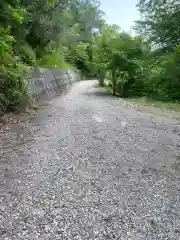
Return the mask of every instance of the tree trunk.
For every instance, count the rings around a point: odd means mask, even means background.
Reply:
[[[104,84],[104,79],[101,75],[99,83],[101,87],[102,86],[103,88]]]
[[[117,83],[116,78],[116,71],[114,70],[113,69],[112,74],[113,88],[113,94],[115,97],[116,93],[116,81]]]
[[[100,86],[104,86],[105,73],[104,70],[100,70],[100,77],[99,82]]]
[[[120,96],[122,97],[124,94],[124,72],[121,76],[121,89]]]

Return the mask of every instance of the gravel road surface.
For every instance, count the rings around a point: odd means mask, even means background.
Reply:
[[[42,108],[32,122],[15,124],[11,126],[10,130],[0,136],[0,239],[7,240],[98,240],[125,240],[180,239],[180,127],[171,119],[158,116],[143,112],[122,100],[108,95],[92,81],[86,81],[75,84],[66,95],[53,99],[48,106]]]

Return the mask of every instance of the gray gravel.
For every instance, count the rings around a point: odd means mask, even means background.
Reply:
[[[146,239],[180,239],[180,129],[178,124],[169,119],[156,116],[142,112],[123,100],[107,95],[91,81],[84,81],[76,84],[67,95],[53,99],[50,105],[41,109],[37,117],[27,124],[14,124],[9,131],[0,136],[0,152],[1,156],[0,163],[0,239],[9,240],[25,239],[30,240],[63,239],[70,240],[102,240],[111,239],[115,240]]]

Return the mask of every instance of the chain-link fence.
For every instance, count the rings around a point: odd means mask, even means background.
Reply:
[[[80,75],[71,70],[47,69],[49,68],[38,68],[33,71],[35,72],[28,77],[28,81],[27,88],[28,94],[31,99],[36,100],[43,94],[45,94],[50,98],[54,96],[59,92],[63,90],[68,88],[71,84],[79,80],[80,80]]]

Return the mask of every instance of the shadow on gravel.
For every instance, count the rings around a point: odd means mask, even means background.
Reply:
[[[93,89],[90,91],[84,93],[84,95],[89,96],[106,97],[110,97],[114,98],[115,97],[111,94],[107,92],[102,90],[102,88],[96,88],[94,89]]]

